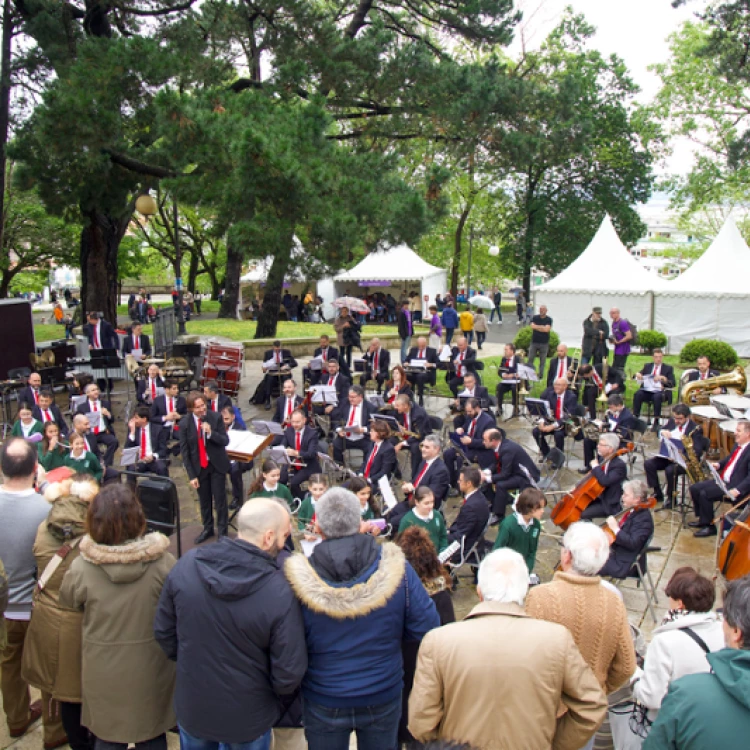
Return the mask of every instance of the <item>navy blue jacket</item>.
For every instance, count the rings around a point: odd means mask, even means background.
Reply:
[[[489,468],[492,473],[491,480],[493,484],[509,479],[514,476],[521,477],[523,482],[523,488],[532,486],[525,473],[520,467],[525,467],[535,482],[540,479],[540,469],[520,444],[506,438],[500,444],[498,455],[500,466],[498,471],[497,460],[483,468]],[[494,451],[488,451],[488,455],[492,458]]]
[[[631,513],[624,521],[620,520],[621,526],[610,548],[609,559],[600,572],[601,576],[611,576],[617,578],[625,578],[628,574],[646,543],[654,531],[654,520],[649,510],[641,509]]]
[[[276,723],[296,693],[308,666],[301,609],[275,559],[256,547],[239,539],[224,538],[215,544],[191,550],[179,560],[169,574],[162,590],[154,622],[155,637],[168,657],[178,663],[174,704],[179,724],[192,736],[213,742],[242,743],[257,739]]]
[[[622,484],[627,477],[627,466],[620,457],[614,457],[607,464],[607,472],[600,466],[595,467],[592,471],[597,480],[604,488],[599,498],[608,514],[613,515],[621,511]]]
[[[457,312],[453,307],[447,307],[442,311],[441,320],[443,327],[455,329],[459,324],[459,320]]]
[[[488,503],[483,493],[477,489],[467,497],[451,527],[448,532],[449,543],[465,538],[464,549],[467,554],[471,548],[484,533],[490,515]]]
[[[421,487],[425,486],[431,489],[435,498],[435,508],[439,509],[447,494],[450,484],[450,475],[447,467],[442,458],[437,457],[421,479],[418,486]],[[425,461],[421,461],[413,478],[419,477],[425,465]]]

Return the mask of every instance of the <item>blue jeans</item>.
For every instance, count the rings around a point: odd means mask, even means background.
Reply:
[[[473,341],[474,334],[474,330],[467,331],[463,331],[462,329],[461,333],[466,339],[468,344],[471,345]]]
[[[480,350],[486,338],[486,332],[482,332],[478,331],[476,332],[477,340],[477,345]]]
[[[348,750],[351,731],[356,733],[358,750],[398,750],[398,727],[403,703],[400,698],[384,704],[353,708],[330,708],[305,700],[304,705],[304,716],[305,734],[308,744],[308,750]]]
[[[196,738],[188,734],[180,725],[179,729],[181,750],[270,750],[271,745],[272,731],[270,729],[264,734],[254,740],[240,743],[220,743]]]
[[[502,314],[500,306],[497,306],[492,309],[490,316],[490,322],[492,322],[494,318],[495,313],[497,313],[499,322],[502,322]]]
[[[401,363],[404,363],[407,357],[410,348],[411,342],[411,336],[404,339],[402,338],[400,355],[401,359]]]
[[[455,328],[450,328],[446,327],[445,329],[446,335],[446,345],[450,345],[454,334]]]

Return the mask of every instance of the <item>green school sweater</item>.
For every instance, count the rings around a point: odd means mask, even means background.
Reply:
[[[45,452],[41,442],[37,446],[39,464],[47,471],[51,471],[65,465],[65,457],[67,453],[59,444],[55,449]]]
[[[14,437],[25,437],[22,428],[22,424],[20,420],[16,420],[11,430],[11,435]],[[43,430],[43,423],[35,419],[33,425],[29,433],[29,437],[35,434],[42,434]]]
[[[432,520],[425,521],[416,516],[412,508],[402,519],[399,526],[398,532],[401,533],[411,526],[417,526],[424,529],[429,535],[433,543],[438,554],[448,547],[447,529],[442,514],[434,510]]]
[[[249,500],[258,497],[277,497],[285,500],[291,509],[293,505],[294,501],[293,497],[288,487],[280,483],[279,483],[274,491],[269,491],[262,488],[250,495]]]
[[[310,524],[315,513],[312,497],[308,494],[303,500],[298,511],[297,517],[298,523],[298,529],[303,532],[309,523]]]
[[[539,520],[533,518],[531,523],[527,528],[523,528],[518,520],[517,515],[514,513],[504,519],[500,527],[493,549],[507,547],[517,552],[523,556],[530,573],[533,572],[541,528]]]
[[[86,451],[79,459],[74,459],[69,452],[64,459],[64,465],[69,467],[78,473],[88,474],[94,477],[97,482],[101,482],[103,471],[99,460],[92,452]]]

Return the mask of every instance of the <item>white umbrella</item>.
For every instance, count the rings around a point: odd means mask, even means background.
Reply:
[[[366,303],[361,299],[349,296],[346,296],[335,299],[332,305],[337,308],[341,308],[345,307],[349,309],[350,312],[357,312],[366,314],[370,312],[370,309]]]
[[[472,306],[487,309],[493,309],[494,305],[493,301],[488,297],[484,295],[475,295],[469,299],[468,303]]]

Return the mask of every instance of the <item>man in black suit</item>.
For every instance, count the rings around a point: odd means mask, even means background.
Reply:
[[[470,462],[477,461],[479,457],[486,450],[483,441],[483,435],[486,430],[494,428],[496,423],[494,418],[481,409],[481,405],[478,399],[468,399],[465,405],[464,424],[451,434],[451,439],[467,457]],[[444,460],[449,470],[451,487],[455,487],[463,459],[456,448],[450,447],[444,453]]]
[[[136,398],[139,403],[149,405],[159,396],[159,389],[164,389],[164,381],[161,376],[158,364],[150,364],[147,370],[147,377],[137,382],[136,389]]]
[[[658,502],[664,502],[663,508],[671,508],[677,478],[687,472],[677,463],[669,460],[667,450],[662,444],[669,439],[681,454],[685,455],[685,449],[682,441],[685,436],[691,436],[696,457],[700,460],[706,446],[706,442],[698,425],[690,419],[691,412],[687,404],[677,403],[672,410],[672,415],[660,433],[661,446],[660,456],[654,456],[645,460],[644,465],[647,484],[652,490]],[[666,500],[658,476],[658,471],[664,471],[667,485]]]
[[[89,350],[108,349],[119,349],[119,339],[112,325],[108,322],[100,317],[97,312],[88,312],[88,324],[83,327],[84,331],[87,336],[89,343]]]
[[[411,482],[402,484],[402,491],[406,494],[413,493],[418,487],[425,486],[432,490],[435,500],[435,509],[439,510],[448,492],[450,484],[450,474],[446,465],[440,456],[441,450],[440,438],[436,435],[432,434],[425,436],[420,445],[421,451],[421,460],[412,476]]]
[[[276,402],[276,407],[272,421],[287,427],[291,424],[291,417],[294,411],[302,405],[304,399],[296,394],[296,383],[291,377],[283,382],[282,391],[282,395],[279,396]]]
[[[395,451],[388,439],[390,432],[388,425],[381,420],[376,420],[370,423],[369,434],[369,449],[364,453],[360,473],[372,486],[376,486],[382,476],[386,476],[389,480],[397,466],[397,460]]]
[[[747,446],[750,441],[750,421],[742,420],[737,422],[735,429],[735,446],[731,454],[719,462],[712,464],[728,488],[733,504],[742,499],[750,492],[750,450]],[[697,519],[687,525],[697,529],[694,536],[701,537],[716,536],[717,530],[713,523],[714,511],[714,502],[722,500],[724,496],[723,492],[713,479],[691,485],[690,492]]]
[[[69,428],[59,408],[54,402],[54,398],[52,392],[46,389],[42,389],[39,393],[39,401],[38,405],[32,407],[32,415],[43,424],[50,421],[54,422],[58,427],[63,438],[67,437],[69,432]]]
[[[654,522],[650,510],[643,508],[636,508],[637,504],[646,502],[648,487],[641,480],[631,480],[623,483],[622,506],[627,512],[618,520],[611,516],[607,518],[607,524],[616,536],[610,547],[609,559],[597,574],[602,577],[627,578],[638,556],[654,532]]]
[[[219,537],[228,534],[228,516],[226,496],[226,475],[230,470],[230,462],[225,449],[229,442],[221,414],[207,411],[204,395],[197,391],[191,391],[186,400],[189,414],[182,419],[179,426],[180,446],[182,460],[191,485],[198,492],[203,530],[195,540],[195,544],[200,544],[214,535],[213,504],[216,508],[216,519]]]
[[[187,414],[187,408],[185,398],[179,395],[179,384],[176,380],[170,379],[164,380],[164,394],[157,397],[151,405],[150,416],[150,421],[155,424],[165,427],[169,432],[179,428],[178,422]]]
[[[358,449],[368,454],[371,446],[369,436],[370,418],[377,414],[375,407],[368,401],[364,400],[364,389],[358,385],[354,385],[349,389],[346,401],[342,401],[331,414],[331,425],[337,435],[332,440],[334,460],[341,464],[344,459],[344,449]]]
[[[329,360],[327,364],[327,376],[322,377],[319,385],[327,385],[335,388],[339,405],[346,402],[349,389],[351,386],[351,380],[340,372],[340,364],[338,360]],[[331,415],[337,407],[332,405],[323,406],[316,404],[315,409],[317,413],[325,413]]]
[[[285,431],[282,444],[290,458],[294,472],[289,480],[289,465],[284,464],[281,468],[281,483],[288,486],[294,497],[302,498],[306,492],[300,486],[314,474],[320,473],[321,469],[318,457],[318,431],[307,425],[307,418],[303,411],[299,409],[292,413],[290,425]]]
[[[717,377],[721,374],[719,371],[712,368],[709,358],[704,355],[697,357],[697,369],[689,372],[687,378],[687,382],[692,382]],[[712,394],[717,395],[723,393],[726,389],[721,387],[717,387],[711,390]]]
[[[407,354],[410,347],[411,341],[414,331],[412,315],[410,311],[409,299],[403,299],[401,303],[399,311],[397,315],[397,328],[399,336],[401,340],[401,349],[400,354],[402,365],[408,359]]]
[[[623,397],[615,394],[608,398],[608,410],[605,414],[603,421],[605,430],[616,434],[620,440],[620,447],[624,447],[626,443],[632,441],[634,436],[635,418],[628,408],[624,404]],[[595,456],[598,441],[583,437],[584,467],[578,472],[586,475],[589,471],[588,467]]]
[[[452,375],[449,381],[449,387],[456,398],[460,389],[461,391],[465,385],[465,377],[469,374],[473,375],[476,383],[479,379],[476,373],[476,350],[469,346],[465,337],[459,337],[456,342],[456,346],[451,349],[451,369]]]
[[[204,385],[203,394],[207,410],[211,412],[219,413],[227,406],[233,406],[232,401],[230,397],[223,393],[219,393],[219,388],[217,382],[213,381],[207,381]]]
[[[459,390],[458,395],[450,410],[458,413],[453,421],[454,430],[459,428],[463,424],[465,403],[470,398],[475,398],[479,400],[482,409],[488,410],[491,405],[489,392],[487,388],[478,384],[476,375],[472,372],[467,372],[464,377],[463,389]]]
[[[243,502],[244,485],[243,484],[243,475],[253,469],[254,465],[254,461],[239,461],[234,459],[230,459],[230,483],[232,487],[232,500],[229,506],[229,510],[236,510],[240,508]],[[231,429],[232,430],[246,431],[246,426],[237,421],[233,406],[225,406],[221,413],[225,429],[228,436]]]
[[[27,404],[32,407],[39,404],[39,395],[42,388],[42,384],[41,375],[37,372],[32,372],[27,379],[27,385],[18,392],[17,399],[18,404]]]
[[[76,413],[85,415],[98,414],[99,425],[95,424],[91,428],[98,446],[105,445],[106,449],[103,461],[105,466],[111,467],[113,462],[115,452],[119,446],[119,442],[115,436],[112,421],[112,408],[109,401],[100,399],[100,387],[94,383],[90,383],[85,390],[88,399],[78,406]]]
[[[414,363],[424,362],[427,367],[408,373],[407,378],[415,387],[417,391],[419,400],[419,405],[424,407],[424,390],[425,384],[435,385],[436,379],[436,370],[438,362],[438,356],[437,352],[434,348],[427,346],[427,337],[420,336],[417,340],[417,346],[410,349],[407,358],[410,365]]]
[[[547,440],[548,435],[553,434],[555,446],[559,451],[564,451],[565,430],[563,421],[566,416],[574,413],[577,405],[577,400],[575,394],[568,390],[568,379],[555,379],[552,389],[546,389],[541,395],[541,399],[545,400],[550,406],[552,421],[537,425],[532,431],[532,435],[537,443],[541,452],[542,457],[546,457],[550,450]]]
[[[327,374],[326,363],[331,360],[339,361],[339,350],[330,345],[330,338],[326,335],[322,335],[319,342],[320,346],[314,350],[313,358],[320,358],[323,362],[322,368],[318,370],[314,370],[309,367],[303,368],[303,382],[306,381],[311,385],[315,385],[319,383],[322,377]]]
[[[282,348],[280,340],[274,340],[272,344],[273,349],[265,351],[263,359],[264,387],[265,406],[266,410],[271,410],[272,388],[277,385],[280,392],[283,381],[291,376],[291,370],[297,367],[297,363],[290,350]],[[267,366],[266,363],[272,363]]]
[[[168,476],[167,453],[167,430],[156,424],[150,423],[150,408],[146,406],[137,406],[133,416],[128,423],[128,436],[124,446],[125,449],[136,447],[139,449],[137,462],[127,466],[128,472],[143,473],[151,473],[161,476]],[[130,483],[135,483],[135,477],[127,477]]]
[[[519,444],[505,437],[502,430],[494,428],[484,431],[483,438],[486,454],[480,458],[480,464],[488,484],[485,492],[492,505],[491,524],[500,523],[505,516],[506,509],[513,501],[509,491],[513,489],[523,490],[539,480],[540,472],[533,460]],[[494,493],[491,492],[494,484]]]
[[[518,359],[515,353],[515,347],[513,343],[505,345],[504,356],[500,364],[498,371],[500,381],[496,388],[496,393],[498,405],[497,415],[502,418],[503,404],[506,393],[511,393],[512,407],[513,407],[512,416],[516,416],[518,409],[518,381],[517,377],[518,365]]]
[[[486,498],[480,489],[482,479],[480,471],[477,467],[471,466],[461,469],[458,481],[460,491],[465,498],[458,515],[448,530],[448,543],[464,540],[463,545],[464,552],[468,553],[473,546],[483,535],[488,523],[490,513]],[[460,558],[460,553],[456,553],[452,559],[456,563]]]
[[[131,332],[123,339],[122,352],[123,356],[134,353],[140,349],[141,356],[135,358],[140,360],[151,355],[151,344],[148,336],[142,333],[143,327],[141,323],[134,323],[131,328]]]
[[[377,386],[377,394],[381,393],[384,382],[388,380],[390,368],[390,355],[388,350],[382,348],[380,341],[377,337],[371,340],[368,350],[363,356],[365,364],[365,371],[360,380],[360,384],[364,387],[367,381],[372,379],[376,380]]]
[[[401,429],[407,432],[416,433],[416,437],[403,434],[397,434],[395,448],[396,453],[402,450],[408,451],[411,456],[411,476],[415,478],[418,465],[422,459],[420,444],[423,438],[430,432],[429,419],[426,411],[420,406],[413,404],[409,396],[402,394],[396,398],[394,404],[396,411],[395,417]]]
[[[568,371],[575,370],[577,362],[572,357],[568,355],[568,347],[564,344],[559,344],[556,349],[556,357],[551,359],[547,373],[547,388],[552,388],[554,381],[559,378],[567,378]]]
[[[599,439],[598,445],[599,461],[594,461],[592,465],[592,474],[604,489],[597,499],[590,503],[582,513],[581,520],[590,520],[594,518],[604,518],[617,514],[620,510],[622,490],[622,484],[627,476],[627,465],[615,454],[619,448],[619,437],[613,433],[604,433]]]
[[[663,350],[655,349],[653,353],[653,362],[645,364],[641,371],[635,375],[638,381],[644,381],[645,376],[649,376],[649,381],[652,389],[647,390],[643,383],[633,396],[633,408],[636,419],[640,417],[643,402],[653,402],[654,414],[653,431],[658,431],[661,414],[662,403],[672,403],[672,390],[676,386],[673,366],[663,363]]]

